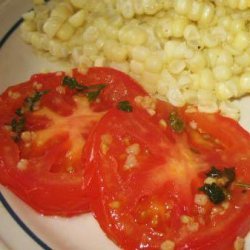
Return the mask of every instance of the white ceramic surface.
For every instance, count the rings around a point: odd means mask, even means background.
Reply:
[[[44,243],[52,249],[61,250],[113,250],[118,249],[111,241],[107,239],[95,220],[90,214],[69,218],[65,218],[45,217],[38,214],[0,185],[0,190],[10,206],[16,214],[30,230]],[[8,86],[28,79],[31,74],[50,69],[60,70],[65,68],[58,64],[50,62],[36,53],[20,39],[19,29],[16,29],[7,40],[0,51],[0,93]],[[8,249],[19,250],[37,250],[42,249],[16,222],[9,214],[0,202],[0,250]],[[31,1],[27,0],[0,0],[0,39],[17,22],[23,12],[31,8]],[[250,97],[243,99],[239,104],[242,110],[242,117],[241,124],[250,131],[250,117],[249,113]],[[250,250],[250,238],[248,241],[246,249]]]

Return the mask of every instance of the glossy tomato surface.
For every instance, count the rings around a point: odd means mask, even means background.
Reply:
[[[0,122],[1,128],[0,137],[5,143],[1,144],[0,156],[1,162],[0,166],[1,170],[0,180],[2,184],[7,186],[26,202],[39,212],[45,214],[74,215],[89,210],[88,200],[85,196],[82,186],[82,170],[80,167],[82,150],[90,129],[100,119],[103,114],[102,112],[93,112],[86,97],[75,94],[73,91],[62,85],[64,74],[62,73],[45,74],[35,75],[27,82],[9,88],[0,96]],[[35,97],[39,93],[44,93],[39,100],[35,103]],[[31,102],[34,97],[34,106],[31,111],[30,101]]]
[[[79,82],[83,83],[90,85],[105,84],[107,85],[99,96],[100,104],[96,103],[96,107],[100,109],[105,109],[113,107],[116,107],[117,103],[121,101],[125,101],[126,100],[134,104],[134,98],[137,96],[147,95],[146,91],[133,79],[131,77],[124,73],[115,69],[107,67],[91,67],[87,72],[84,78],[80,75]],[[75,71],[75,78],[78,79],[78,75]]]
[[[250,159],[250,135],[235,122],[218,114],[206,114],[175,107],[151,97],[130,77],[114,69],[101,67],[89,69],[85,75],[74,69],[70,77],[61,72],[35,75],[27,82],[8,88],[0,97],[0,139],[2,143],[0,147],[0,182],[9,188],[32,207],[43,214],[69,216],[89,211],[93,212],[106,235],[124,250],[144,249],[179,250],[232,250],[236,239],[245,237],[250,228],[250,195],[249,191],[250,177],[249,173]]]
[[[237,182],[249,183],[250,143],[250,136],[237,123],[216,114],[212,115],[197,113],[189,114],[158,101],[153,112],[149,109],[134,108],[133,112],[128,113],[114,109],[108,112],[97,125],[85,152],[91,153],[88,164],[88,168],[92,170],[92,180],[90,170],[86,171],[86,179],[90,178],[91,207],[99,223],[108,236],[123,249],[201,249],[229,250],[234,248],[234,242],[237,237],[244,237],[250,228],[250,195],[248,189],[237,186]],[[235,170],[236,180],[227,187],[228,195],[224,201],[216,205],[199,189],[204,185],[208,173],[213,165],[220,171],[230,168]],[[173,113],[177,120],[173,121]]]
[[[69,216],[89,211],[89,201],[83,185],[83,165],[82,153],[90,132],[98,121],[110,107],[115,106],[124,98],[128,99],[137,94],[145,94],[144,90],[134,83],[132,79],[120,72],[106,68],[96,68],[91,70],[86,75],[74,70],[72,76],[66,76],[63,72],[33,75],[29,81],[8,88],[0,97],[0,139],[2,143],[0,149],[0,183],[8,187],[22,199],[35,209],[43,214]],[[116,97],[110,99],[110,92],[115,86]],[[135,88],[127,88],[126,84]],[[106,94],[102,93],[105,89]],[[98,75],[98,81],[95,80]]]

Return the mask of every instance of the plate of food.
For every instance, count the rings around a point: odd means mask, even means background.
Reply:
[[[0,90],[0,192],[1,206],[0,247],[8,249],[23,249],[108,250],[123,249],[198,250],[215,249],[250,250],[250,245],[250,169],[250,118],[249,114],[250,96],[250,60],[249,3],[245,1],[164,1],[107,0],[103,1],[71,0],[35,0],[15,1],[1,0],[0,5],[1,35],[0,70],[1,79]]]

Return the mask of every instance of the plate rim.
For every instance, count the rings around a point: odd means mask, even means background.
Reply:
[[[52,248],[47,245],[49,244],[46,243],[37,236],[24,222],[17,214],[8,202],[0,190],[0,200],[4,207],[12,218],[25,233],[40,246],[45,250],[52,250]]]

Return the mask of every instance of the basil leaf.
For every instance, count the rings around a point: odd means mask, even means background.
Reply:
[[[121,110],[125,112],[132,112],[133,110],[133,108],[129,102],[130,101],[120,101],[117,106],[119,110]]]
[[[87,97],[90,103],[91,102],[95,100],[96,100],[100,93],[103,88],[106,87],[106,84],[99,84],[88,86],[81,84],[80,85],[76,79],[71,77],[65,76],[63,80],[62,84],[73,90],[84,93]]]
[[[19,141],[21,133],[25,130],[25,123],[26,121],[24,116],[22,116],[17,119],[12,119],[10,126],[11,126],[11,130],[15,133],[13,137],[14,141]]]
[[[185,125],[184,127],[184,122],[182,120],[178,115],[176,112],[171,112],[169,116],[169,123],[170,127],[176,132],[179,133],[183,132]]]
[[[224,186],[227,187],[234,181],[236,177],[235,172],[235,168],[225,168],[222,170],[217,169],[216,167],[212,166],[210,170],[206,175],[207,177],[211,177],[217,179],[223,178],[227,181],[226,182]]]
[[[15,111],[15,112],[18,116],[22,116],[23,115],[23,111],[22,108],[20,108]]]
[[[78,83],[78,81],[74,78],[67,76],[66,75],[63,79],[63,80],[62,84],[73,90],[74,89],[78,91],[83,91],[87,89],[88,89],[88,87],[84,85]]]
[[[206,174],[207,177],[217,178],[222,177],[223,173],[222,175],[222,171],[213,166],[212,166],[209,172],[207,173]]]
[[[11,124],[11,128],[13,132],[19,133],[23,131],[25,126],[25,117],[21,117],[18,119],[12,119]]]
[[[43,95],[47,94],[50,91],[46,90],[43,90],[45,91],[37,91],[31,96],[26,97],[25,99],[22,107],[17,109],[15,112],[15,113],[18,117],[12,119],[9,125],[11,126],[11,130],[15,133],[14,137],[13,137],[15,141],[18,141],[20,138],[21,133],[25,130],[25,125],[26,121],[25,116],[25,112],[32,111],[34,111],[34,108],[37,103],[41,99]]]
[[[104,89],[106,86],[106,84],[96,84],[98,85],[93,85],[88,87],[88,92],[85,93],[85,94],[90,102],[95,101],[101,92],[103,88]]]
[[[210,184],[206,184],[202,186],[199,190],[205,193],[211,201],[212,202],[215,204],[218,204],[222,202],[226,199],[226,196],[224,192],[223,188],[214,183]]]
[[[34,106],[35,108],[36,103],[40,101],[41,97],[49,92],[48,90],[43,90],[45,91],[37,91],[31,96],[26,98],[25,101],[25,107],[26,105],[29,111],[34,111]]]
[[[211,184],[206,184],[202,186],[199,190],[204,192],[214,204],[218,204],[222,202],[226,199],[226,193],[227,195],[229,191],[228,189],[231,184],[235,179],[236,177],[235,172],[235,168],[225,168],[222,170],[215,168],[217,167],[212,166],[209,172],[205,173],[207,177],[213,178],[214,182]]]

